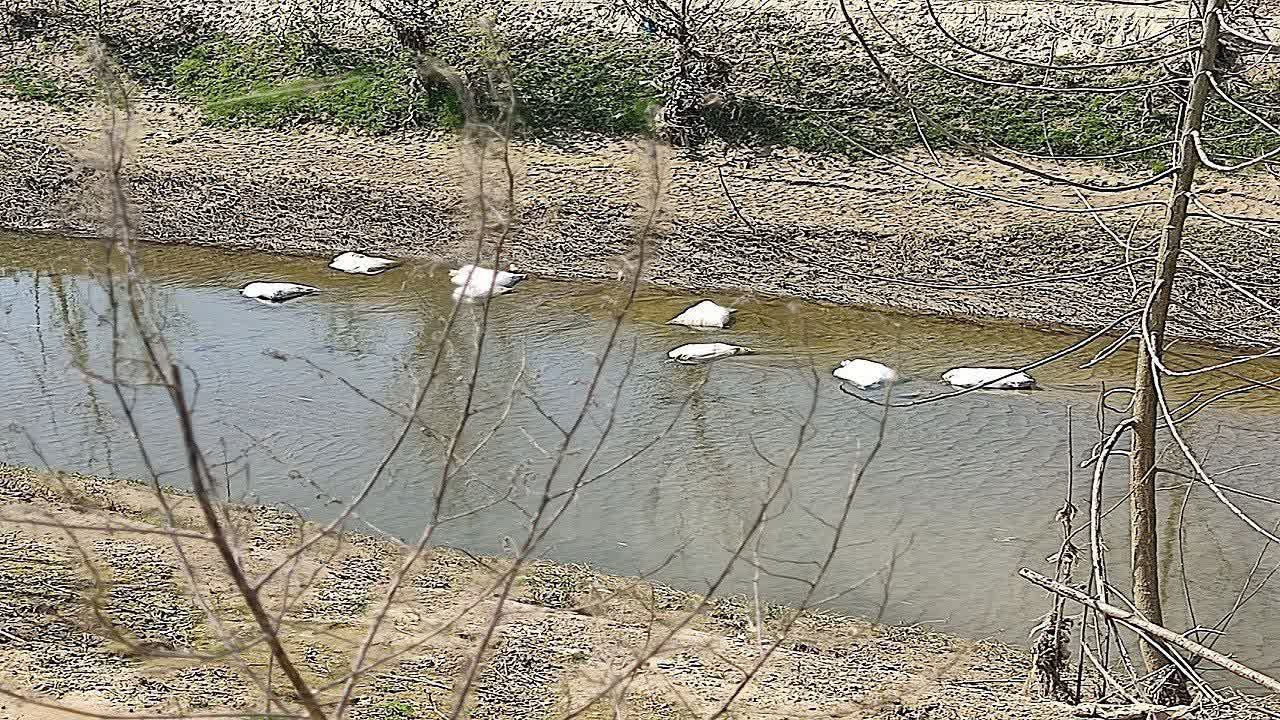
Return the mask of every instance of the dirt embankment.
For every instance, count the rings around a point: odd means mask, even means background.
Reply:
[[[77,475],[51,475],[0,465],[0,661],[0,689],[43,704],[0,698],[0,719],[71,717],[49,705],[119,716],[125,713],[217,714],[261,712],[268,659],[248,614],[226,576],[192,498],[174,491],[165,495],[181,533],[180,549],[159,531],[167,523],[152,491],[138,484]],[[526,567],[503,610],[495,641],[481,666],[463,718],[555,718],[589,701],[609,679],[648,650],[658,650],[617,694],[615,704],[603,701],[591,705],[582,718],[703,718],[726,700],[759,655],[750,606],[740,598],[716,599],[660,649],[655,641],[695,608],[698,597],[667,587],[596,573],[588,568],[538,562]],[[995,643],[968,641],[911,628],[883,627],[825,613],[808,613],[733,703],[729,717],[1062,718],[1070,714],[1065,706],[1029,700],[1020,694],[1028,663],[1018,651]],[[356,719],[400,720],[448,716],[472,654],[497,606],[492,583],[509,561],[437,548],[417,562],[372,647],[369,660],[380,662],[356,685],[352,715]],[[283,642],[322,702],[334,701],[407,548],[390,541],[352,534],[320,540],[263,588],[267,606],[280,613]],[[314,527],[269,507],[229,506],[224,513],[244,568],[254,577],[281,562]],[[766,639],[789,610],[771,607],[764,610]],[[239,652],[222,652],[229,637],[241,645]]]
[[[1072,191],[972,158],[943,157],[938,165],[926,156],[852,162],[776,150],[711,159],[680,151],[666,157],[656,175],[646,172],[643,149],[619,141],[581,138],[560,143],[526,141],[512,147],[518,214],[504,254],[532,272],[566,278],[611,278],[632,255],[638,222],[655,176],[660,183],[662,208],[644,273],[647,281],[686,289],[754,293],[939,314],[1009,318],[1043,326],[1101,327],[1142,302],[1159,213],[1151,203],[1163,197],[1164,183],[1133,191],[1092,194],[1093,205],[1134,205],[1102,216],[1104,230]],[[476,169],[454,140],[423,134],[373,139],[310,130],[296,133],[208,128],[181,105],[145,106],[137,113],[127,188],[141,235],[147,239],[304,254],[355,250],[456,260],[471,256]],[[0,227],[95,232],[102,227],[95,157],[101,121],[91,113],[63,113],[27,103],[0,106],[0,134],[6,138],[0,168]],[[1180,284],[1176,334],[1215,343],[1240,344],[1280,338],[1254,302],[1188,260]],[[1280,301],[1280,246],[1257,229],[1197,218],[1186,245],[1200,258],[1270,302]],[[1197,191],[1200,200],[1219,214],[1280,217],[1280,183],[1205,176]],[[1080,166],[1051,168],[1097,184],[1124,184],[1149,171]],[[980,199],[920,176],[920,172],[946,178],[949,183],[1018,202]],[[488,192],[498,192],[495,158],[490,158]],[[1062,276],[1054,282],[1029,284],[1047,276]]]

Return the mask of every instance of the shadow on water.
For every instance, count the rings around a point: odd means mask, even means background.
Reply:
[[[603,384],[611,398],[633,347],[636,359],[613,411],[613,430],[583,477],[620,462],[672,427],[659,444],[585,488],[548,539],[545,555],[621,573],[645,572],[681,550],[657,577],[695,591],[718,571],[758,503],[762,482],[774,481],[792,451],[816,386],[817,404],[787,492],[766,532],[767,556],[803,562],[820,559],[830,538],[812,518],[839,508],[851,474],[875,440],[879,410],[842,393],[829,371],[843,358],[866,357],[894,366],[904,378],[901,393],[926,396],[946,390],[936,379],[952,365],[1021,365],[1078,339],[1007,324],[970,323],[778,300],[715,297],[740,308],[734,327],[714,333],[664,325],[696,297],[647,287],[626,326]],[[236,495],[294,504],[320,518],[336,512],[322,495],[343,497],[365,483],[401,428],[401,421],[380,405],[402,410],[429,371],[451,302],[446,273],[419,261],[372,279],[333,273],[322,260],[148,245],[145,260],[170,347],[200,382],[196,421],[212,461],[240,459],[227,479]],[[1098,388],[1127,384],[1133,355],[1126,351],[1084,370],[1085,354],[1035,371],[1044,391],[972,394],[890,413],[886,445],[865,480],[847,533],[852,546],[833,564],[829,593],[878,570],[897,548],[911,547],[895,568],[887,594],[877,582],[840,597],[834,609],[874,616],[887,596],[886,622],[927,623],[956,633],[1022,642],[1046,606],[1041,594],[1014,576],[1020,564],[1042,569],[1058,538],[1054,517],[1066,487],[1066,406],[1074,407],[1077,460],[1096,437],[1093,416]],[[449,512],[493,501],[514,480],[511,499],[441,528],[439,540],[483,552],[500,552],[505,537],[519,537],[564,427],[579,411],[614,308],[614,287],[534,280],[492,303],[472,426],[461,446],[466,453],[485,440],[445,497]],[[0,235],[0,359],[9,371],[0,377],[0,417],[9,429],[0,445],[4,461],[139,477],[145,470],[112,393],[85,378],[82,369],[109,374],[110,327],[103,320],[106,298],[93,269],[98,245],[82,241]],[[401,538],[416,538],[429,514],[448,435],[465,398],[480,307],[463,307],[422,416],[439,435],[416,430],[361,513],[372,527]],[[1191,493],[1172,475],[1162,505],[1168,602],[1182,608],[1177,522],[1183,516],[1183,552],[1199,619],[1217,619],[1256,557],[1259,540],[1201,491]],[[1236,396],[1197,416],[1190,429],[1214,469],[1240,488],[1269,494],[1280,399],[1267,392]],[[139,392],[136,401],[143,436],[165,482],[182,483],[183,456],[167,406],[156,393]],[[1274,593],[1263,593],[1236,622],[1251,629],[1218,645],[1263,668],[1277,666],[1267,649],[1280,641],[1280,603]],[[662,363],[671,346],[714,339],[761,350],[700,368]],[[280,279],[317,285],[321,294],[276,308],[241,299],[237,289],[249,281]],[[591,407],[562,477],[576,477],[610,419],[608,404]],[[1107,524],[1116,576],[1124,572],[1126,524],[1118,513]],[[795,601],[804,591],[798,584],[769,576],[762,591],[774,601]],[[1114,464],[1106,505],[1122,500],[1123,463]],[[1180,348],[1187,363],[1221,357],[1212,349]],[[1075,503],[1087,508],[1087,473],[1076,472]],[[1237,378],[1197,378],[1198,389],[1234,387]],[[1274,363],[1246,371],[1265,380],[1280,374]],[[1170,386],[1174,397],[1186,399],[1194,386],[1185,380]],[[733,576],[733,591],[749,591],[749,570]],[[1275,514],[1266,505],[1245,503],[1263,521]]]

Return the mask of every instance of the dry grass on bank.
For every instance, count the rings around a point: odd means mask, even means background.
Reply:
[[[249,675],[267,676],[267,656],[210,543],[195,538],[203,527],[193,500],[177,491],[165,492],[177,525],[191,533],[180,542],[202,593],[194,595],[170,538],[157,532],[165,517],[149,488],[134,483],[0,466],[0,669],[0,687],[44,703],[106,713],[261,713],[262,692]],[[1011,648],[908,628],[881,627],[834,615],[810,613],[734,703],[729,717],[1057,718],[1069,715],[1065,706],[1030,701],[1019,694],[1028,669],[1025,657]],[[538,562],[528,566],[503,610],[496,646],[482,663],[477,686],[463,718],[554,718],[578,707],[696,603],[696,596],[671,588],[598,573],[582,566]],[[375,641],[372,658],[385,660],[356,686],[353,718],[388,720],[447,716],[474,645],[496,605],[486,586],[506,561],[436,547],[408,575],[413,579]],[[333,701],[405,548],[381,539],[348,533],[315,544],[291,573],[283,573],[266,587],[268,606],[282,615],[283,641],[323,701]],[[597,701],[582,718],[705,718],[726,698],[759,651],[747,602],[731,598],[717,600],[609,701]],[[266,507],[228,506],[224,511],[244,565],[252,574],[275,564],[294,546],[303,527],[295,516]],[[0,718],[18,720],[64,714],[5,697]],[[235,638],[243,648],[227,656],[223,637]],[[771,607],[766,626],[788,611]]]

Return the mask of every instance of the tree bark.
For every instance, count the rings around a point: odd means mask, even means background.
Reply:
[[[1158,249],[1157,263],[1136,364],[1130,469],[1131,511],[1130,518],[1134,605],[1145,619],[1157,625],[1163,625],[1159,578],[1156,521],[1156,470],[1157,386],[1161,381],[1152,365],[1152,359],[1161,357],[1173,285],[1186,222],[1189,196],[1200,163],[1195,138],[1201,127],[1210,86],[1209,75],[1216,64],[1220,23],[1217,13],[1225,0],[1203,0],[1202,37],[1187,95],[1186,110],[1183,114],[1175,159],[1178,167],[1168,201],[1165,222]],[[1170,662],[1155,649],[1143,641],[1140,648],[1147,670],[1154,671],[1166,667]]]

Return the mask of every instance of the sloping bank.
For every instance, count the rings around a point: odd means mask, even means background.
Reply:
[[[1004,318],[1045,326],[1098,327],[1110,322],[1145,297],[1141,258],[1150,252],[1159,212],[1148,207],[1129,252],[1088,215],[1050,212],[1035,205],[1083,208],[1075,195],[975,159],[948,156],[939,169],[925,156],[901,159],[958,185],[1028,204],[983,200],[944,187],[883,160],[852,162],[776,150],[712,159],[678,151],[660,164],[662,206],[645,272],[646,281],[687,289],[754,293],[945,315]],[[471,256],[476,169],[452,138],[424,133],[374,139],[310,129],[298,132],[210,128],[180,104],[139,108],[130,145],[127,192],[141,236],[150,240],[319,255],[350,249],[457,261]],[[620,141],[579,137],[561,142],[523,142],[511,148],[519,212],[505,255],[531,272],[562,278],[611,279],[631,250],[653,176],[646,172],[643,148]],[[100,173],[94,169],[101,142],[97,114],[55,111],[45,106],[14,101],[1,107],[0,227],[95,232],[102,227]],[[1178,335],[1216,343],[1240,344],[1249,337],[1280,338],[1250,302],[1187,262],[1178,296],[1196,312],[1179,314]],[[1231,227],[1199,222],[1187,244],[1207,262],[1274,301],[1280,274],[1280,245]],[[1280,209],[1276,185],[1206,176],[1199,190],[1220,212],[1277,217]],[[1094,197],[1098,205],[1160,199],[1164,186]],[[1095,166],[1070,168],[1095,183],[1128,183],[1133,177]],[[1107,214],[1113,232],[1126,237],[1138,210]],[[488,191],[499,188],[491,157]],[[1046,276],[1066,276],[1050,284],[1025,284]]]
[[[181,552],[201,591],[194,594],[174,544],[157,530],[167,523],[153,492],[140,484],[80,475],[49,475],[0,464],[0,588],[8,608],[0,623],[0,690],[108,718],[130,713],[190,715],[251,714],[263,708],[262,686],[245,672],[269,673],[264,644],[248,643],[233,657],[225,657],[221,637],[251,638],[257,635],[211,543],[197,536],[207,528],[192,497],[165,491],[174,524],[182,530]],[[650,650],[656,651],[609,702],[594,702],[580,717],[662,719],[706,717],[727,698],[759,655],[749,606],[742,598],[719,598],[694,615],[698,596],[639,580],[599,574],[585,567],[535,562],[521,572],[462,718],[555,718],[587,703],[618,670]],[[1024,655],[998,643],[963,640],[914,628],[884,627],[816,611],[802,616],[755,679],[742,688],[727,718],[809,717],[1039,719],[1068,717],[1068,707],[1030,700],[1019,693],[1029,665]],[[381,662],[356,685],[350,715],[356,720],[406,720],[447,716],[496,603],[491,585],[509,561],[436,548],[415,564],[367,658]],[[333,702],[407,549],[391,542],[349,533],[319,541],[261,589],[264,603],[281,611],[282,642],[322,704]],[[318,530],[272,508],[232,505],[223,513],[246,571],[254,578],[288,558],[301,533]],[[49,708],[9,698],[0,705],[0,717],[17,720],[51,717]],[[765,607],[766,637],[788,612],[785,608]],[[129,645],[168,652],[169,658],[146,658]],[[655,642],[669,627],[674,637],[660,649]]]

